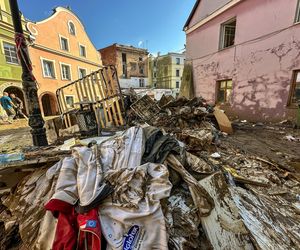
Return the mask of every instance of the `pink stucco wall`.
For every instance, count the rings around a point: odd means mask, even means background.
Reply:
[[[295,114],[295,108],[287,107],[293,70],[300,69],[300,24],[294,24],[297,0],[245,0],[220,15],[191,33],[187,34],[187,61],[193,62],[195,93],[207,99],[210,103],[215,103],[217,94],[216,81],[224,79],[233,79],[233,92],[231,102],[224,107],[231,115],[250,120],[268,120],[272,121],[292,118]],[[236,16],[237,22],[235,43],[233,47],[218,52],[220,31],[220,24]]]
[[[232,0],[201,0],[196,10],[194,15],[191,20],[189,24],[189,27],[193,26],[195,24],[209,15],[225,5],[227,3],[231,1]]]

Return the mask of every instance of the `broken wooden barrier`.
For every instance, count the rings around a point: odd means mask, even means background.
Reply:
[[[199,182],[205,189],[213,199],[215,206],[209,215],[205,217],[201,217],[201,224],[205,231],[208,238],[214,249],[225,250],[231,249],[238,250],[246,250],[255,249],[252,243],[248,232],[245,226],[228,188],[225,178],[221,172],[218,172],[204,179]]]

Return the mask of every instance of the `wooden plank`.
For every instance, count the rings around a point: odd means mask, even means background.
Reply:
[[[121,110],[119,105],[119,101],[117,97],[114,102],[116,106],[117,112],[116,117],[117,115],[117,118],[120,122],[121,125],[124,125],[124,123]],[[114,95],[119,94],[114,85],[114,82],[112,76],[112,72],[110,68],[108,68],[108,74],[110,82],[111,88],[112,86],[112,92]]]
[[[226,133],[228,134],[232,134],[233,132],[232,126],[231,123],[226,114],[219,109],[217,108],[215,108],[213,113],[218,123],[219,127],[221,131]]]
[[[66,102],[66,99],[64,94],[64,90],[62,90],[61,93],[61,97],[63,101],[65,108],[66,106],[66,112],[68,110]],[[65,117],[67,122],[67,127],[71,126],[71,121],[69,116],[68,113]]]
[[[100,73],[100,78],[102,83],[104,98],[107,99],[109,97],[108,92],[107,84],[105,79],[103,75],[101,74]],[[112,117],[110,104],[108,100],[105,100],[107,113],[108,113],[109,121],[109,122],[113,122],[113,117]]]
[[[221,172],[217,172],[204,179],[199,182],[205,189],[210,195],[214,199],[215,207],[207,217],[201,217],[201,223],[204,230],[208,238],[214,249],[227,250],[232,249],[236,250],[255,249],[253,244],[250,239],[250,236],[245,226],[233,199],[228,188],[225,178]]]
[[[95,77],[96,83],[99,89],[100,98],[103,100],[104,98],[104,94],[102,90],[102,86],[101,81],[98,77],[98,73],[95,73]],[[106,103],[103,101],[101,101],[103,107],[104,115],[106,123],[107,124],[108,124],[108,120],[109,122],[106,110]]]
[[[94,99],[95,101],[99,101],[98,98],[98,97],[95,86],[94,73],[91,75],[90,83],[92,88],[92,90],[94,94],[92,95],[94,95]]]
[[[78,102],[80,102],[81,98],[78,85],[78,81],[74,83],[75,85],[76,92],[78,97]]]
[[[239,212],[242,218],[258,249],[267,250],[283,249],[286,250],[300,250],[300,228],[299,217],[288,200],[280,196],[269,196],[271,195],[256,192],[250,191],[239,187],[231,186],[230,190],[233,196],[236,206],[239,208]]]
[[[87,77],[86,76],[85,81],[89,95],[90,96],[89,100],[95,102],[95,99],[91,89],[90,83],[90,79],[91,78]]]
[[[109,68],[106,68],[105,71],[106,78],[108,79],[106,86],[107,86],[108,93],[107,98],[108,98],[114,95],[114,93],[112,87],[112,79],[110,73]],[[118,118],[117,115],[116,110],[115,108],[113,99],[109,99],[109,103],[112,110],[112,113],[115,123],[116,126],[119,126]]]
[[[83,101],[84,100],[86,96],[84,92],[83,88],[82,84],[83,86],[83,81],[82,80],[83,79],[79,80],[79,88],[81,92],[82,96],[82,100],[79,101]]]

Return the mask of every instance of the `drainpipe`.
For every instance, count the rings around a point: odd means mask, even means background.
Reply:
[[[47,146],[48,144],[46,134],[46,130],[44,127],[44,121],[41,114],[37,92],[37,87],[35,78],[32,73],[32,67],[31,62],[29,58],[28,50],[26,42],[23,31],[20,13],[18,5],[17,0],[9,0],[10,4],[12,17],[15,33],[15,39],[18,56],[22,67],[22,82],[27,102],[29,115],[29,123],[28,123],[31,128],[31,132],[34,146]]]

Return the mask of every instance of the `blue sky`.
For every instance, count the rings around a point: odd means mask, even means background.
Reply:
[[[158,53],[177,52],[183,48],[185,43],[185,35],[182,29],[187,18],[196,0],[19,0],[19,7],[27,19],[34,21],[39,21],[46,18],[52,13],[52,9],[57,6],[70,6],[73,11],[78,15],[85,25],[86,31],[97,48],[105,47],[115,42],[148,48],[151,53]]]

